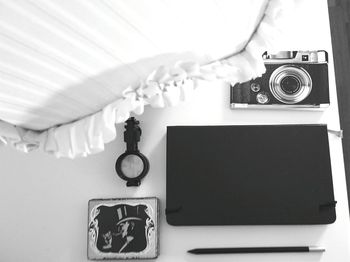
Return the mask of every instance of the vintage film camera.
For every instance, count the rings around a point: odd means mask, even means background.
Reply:
[[[289,108],[321,108],[329,106],[328,60],[328,56],[327,51],[282,51],[275,54],[264,53],[263,57],[266,68],[266,72],[261,77],[242,83],[231,85],[231,108],[281,108],[285,107]]]

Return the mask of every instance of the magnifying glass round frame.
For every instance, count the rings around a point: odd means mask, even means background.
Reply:
[[[127,186],[139,186],[141,182],[141,180],[145,177],[149,170],[149,162],[148,160],[142,153],[138,152],[125,152],[119,156],[116,162],[115,169],[119,177],[126,181],[127,181]],[[143,169],[141,173],[137,176],[132,178],[125,175],[123,171],[122,170],[122,163],[125,158],[130,155],[135,155],[141,159],[143,164]]]

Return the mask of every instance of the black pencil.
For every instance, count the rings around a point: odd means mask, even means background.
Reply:
[[[280,247],[246,247],[224,248],[198,248],[190,250],[188,250],[188,253],[199,255],[200,254],[222,254],[245,253],[276,253],[299,252],[324,252],[325,250],[326,249],[320,247],[304,246],[284,246]]]

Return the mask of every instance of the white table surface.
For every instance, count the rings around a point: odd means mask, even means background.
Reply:
[[[87,261],[87,204],[89,199],[96,198],[157,196],[161,201],[160,254],[157,261],[318,261],[350,261],[350,238],[349,215],[341,140],[333,135],[329,134],[335,198],[338,202],[336,209],[337,219],[335,223],[330,225],[286,226],[245,226],[175,227],[167,224],[165,218],[165,195],[166,167],[165,142],[167,125],[257,124],[304,123],[327,123],[330,129],[339,129],[339,122],[327,5],[327,0],[309,0],[298,3],[295,17],[289,27],[290,32],[283,41],[283,48],[287,50],[299,50],[326,49],[330,58],[329,69],[331,105],[326,111],[273,111],[243,110],[233,111],[229,109],[229,86],[218,82],[203,85],[197,89],[194,100],[175,107],[163,110],[147,108],[145,114],[140,117],[143,132],[139,149],[150,159],[151,169],[139,188],[126,188],[125,183],[116,176],[114,166],[117,156],[123,152],[125,147],[122,137],[123,125],[118,125],[119,138],[106,146],[106,150],[102,153],[83,159],[70,160],[66,159],[56,159],[41,152],[36,152],[26,155],[15,151],[9,147],[0,149],[0,170],[1,174],[0,189],[0,261]],[[249,254],[196,256],[185,253],[189,249],[198,247],[251,246],[270,246],[298,245],[318,245],[326,248],[326,253]]]

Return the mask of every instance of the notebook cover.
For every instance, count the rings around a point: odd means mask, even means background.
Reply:
[[[167,128],[167,170],[166,193],[166,218],[168,223],[172,225],[261,225],[294,224],[324,224],[333,223],[336,218],[327,128],[327,125],[269,125],[255,126],[173,126]]]

